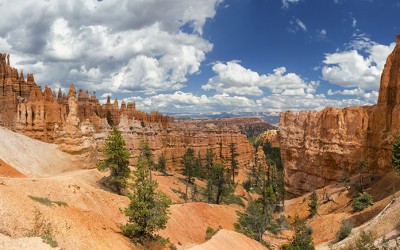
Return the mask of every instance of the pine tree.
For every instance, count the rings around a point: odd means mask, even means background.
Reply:
[[[127,180],[130,176],[129,161],[129,152],[125,146],[125,142],[120,131],[114,126],[106,140],[105,144],[103,149],[104,159],[97,163],[97,168],[102,171],[110,170],[110,176],[106,177],[104,183],[108,186],[114,190],[120,195],[122,191],[127,185]]]
[[[216,193],[215,196],[215,203],[219,205],[222,201],[223,197],[224,197],[228,196],[231,192],[232,194],[234,190],[230,184],[230,176],[226,174],[225,165],[219,162],[215,163],[217,164],[214,164],[212,169],[211,170],[211,181],[213,186],[214,184]]]
[[[400,175],[400,131],[399,131],[396,136],[394,141],[392,145],[392,159],[391,161],[393,166],[396,173]]]
[[[318,198],[317,194],[314,189],[309,199],[310,201],[310,203],[308,204],[310,215],[311,217],[317,214],[318,204]]]
[[[156,170],[162,172],[165,176],[166,172],[166,159],[164,154],[162,153],[158,160],[158,163],[156,165]]]
[[[305,221],[301,219],[296,214],[293,225],[295,233],[291,243],[287,246],[283,247],[283,249],[292,250],[314,250],[315,248],[313,244],[312,235],[311,237],[312,231],[312,229],[308,226],[307,225]]]
[[[213,153],[213,150],[209,148],[207,148],[205,159],[206,178],[207,184],[206,189],[207,199],[208,203],[212,203],[213,197],[213,186],[214,188],[212,177],[212,170],[214,167],[214,161],[215,153]]]
[[[252,200],[248,205],[244,213],[239,213],[238,221],[235,225],[235,229],[239,232],[244,234],[249,237],[258,241],[265,244],[263,237],[264,232],[266,231],[271,222],[272,218],[272,213],[264,213],[263,210],[262,205],[259,200]]]
[[[157,230],[164,229],[169,218],[169,207],[171,203],[170,198],[160,191],[155,191],[158,185],[157,182],[151,179],[151,172],[148,158],[144,157],[139,160],[133,173],[133,183],[131,187],[133,192],[128,196],[130,200],[130,204],[125,210],[125,214],[128,218],[128,223],[120,227],[126,236],[127,236],[134,242],[145,243],[143,242],[156,240],[160,238],[159,236],[154,234]]]
[[[230,163],[230,173],[232,176],[232,182],[234,185],[235,181],[235,177],[237,174],[238,161],[236,159],[237,155],[238,157],[239,155],[236,148],[235,143],[231,143],[229,147],[230,151],[230,159],[229,157]]]
[[[152,166],[154,165],[153,157],[148,141],[142,139],[139,144],[140,153],[139,157],[141,161],[142,161],[146,160],[149,165]]]
[[[193,148],[187,148],[184,155],[182,157],[182,161],[181,161],[183,169],[183,173],[187,178],[187,183],[192,183],[193,181],[195,165],[195,153]]]

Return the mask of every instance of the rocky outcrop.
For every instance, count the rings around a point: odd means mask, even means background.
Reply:
[[[368,162],[365,172],[372,174],[383,174],[391,171],[391,145],[395,135],[400,128],[400,36],[397,36],[397,44],[394,50],[387,59],[382,75],[378,103],[370,107],[327,108],[319,112],[314,111],[294,113],[290,111],[282,113],[280,119],[279,133],[282,159],[285,168],[286,180],[286,187],[289,194],[298,195],[324,186],[333,181],[341,181],[345,174],[351,175],[357,173],[357,163],[366,159]]]
[[[249,167],[254,156],[254,149],[248,141],[245,135],[244,136],[236,126],[228,126],[220,128],[211,123],[207,124],[198,124],[197,122],[187,121],[184,122],[180,121],[172,123],[167,128],[163,128],[160,124],[153,124],[150,126],[142,126],[140,121],[128,119],[128,117],[123,116],[118,127],[122,132],[128,148],[131,153],[130,163],[135,164],[139,155],[139,147],[141,140],[147,140],[154,156],[154,160],[157,161],[159,156],[163,153],[166,158],[168,171],[176,172],[180,172],[182,167],[181,162],[182,157],[188,147],[194,148],[196,155],[200,154],[204,158],[207,148],[211,148],[219,159],[227,161],[230,155],[229,146],[233,142],[239,155],[237,159],[241,168],[245,168]],[[98,145],[100,150],[108,133],[99,133],[95,134]]]
[[[224,161],[229,157],[229,144],[235,143],[239,155],[238,159],[240,168],[248,166],[254,152],[245,135],[241,134],[239,127],[247,127],[252,126],[243,121],[219,121],[216,125],[209,121],[195,122],[174,122],[173,118],[165,116],[158,112],[147,113],[136,109],[135,103],[122,101],[120,105],[117,99],[113,103],[109,96],[105,104],[101,105],[96,97],[96,93],[90,96],[88,91],[79,90],[78,92],[72,83],[68,96],[59,89],[57,94],[47,87],[43,90],[34,82],[33,75],[29,75],[25,82],[22,71],[19,75],[17,70],[10,67],[9,56],[1,54],[0,59],[0,119],[1,125],[33,138],[58,144],[59,148],[68,153],[81,156],[93,163],[97,160],[98,154],[111,127],[118,126],[123,132],[127,145],[132,154],[131,164],[135,164],[139,153],[138,148],[141,140],[148,140],[156,161],[163,152],[167,159],[167,164],[170,171],[180,171],[181,165],[181,158],[187,147],[193,147],[197,153],[204,156],[207,148],[212,148]],[[257,119],[257,124],[264,129],[265,124]]]
[[[276,127],[258,118],[248,117],[242,117],[240,118],[225,118],[209,120],[197,120],[193,121],[200,125],[210,124],[211,123],[217,126],[218,127],[233,126],[237,126],[240,130],[242,134],[246,135],[248,137],[256,136],[268,130],[273,130],[277,129]]]

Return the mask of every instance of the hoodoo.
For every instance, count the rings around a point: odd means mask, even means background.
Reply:
[[[391,170],[391,145],[394,137],[400,128],[400,35],[397,35],[395,48],[388,57],[381,78],[378,102],[373,106],[338,108],[327,108],[319,112],[314,111],[294,113],[289,111],[280,114],[280,141],[282,157],[285,166],[287,191],[292,195],[300,195],[311,190],[322,187],[333,181],[341,181],[345,175],[355,174],[357,170],[357,163],[366,160],[367,164],[366,172],[373,174],[385,174]]]

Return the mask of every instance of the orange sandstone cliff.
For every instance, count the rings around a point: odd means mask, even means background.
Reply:
[[[170,171],[179,171],[181,167],[181,158],[187,147],[192,147],[203,156],[208,148],[212,148],[216,154],[227,160],[229,156],[229,144],[235,143],[239,156],[237,160],[242,168],[248,166],[254,154],[253,148],[238,127],[238,121],[231,121],[227,120],[217,126],[211,122],[174,121],[171,117],[165,116],[158,112],[147,113],[136,109],[135,103],[122,101],[119,105],[118,99],[112,103],[109,96],[106,103],[101,105],[95,94],[89,95],[88,91],[78,90],[72,84],[67,95],[59,89],[57,94],[46,86],[43,91],[35,82],[32,74],[28,74],[26,81],[23,74],[10,66],[10,55],[0,54],[0,125],[39,140],[58,144],[59,148],[66,152],[83,156],[92,165],[98,159],[100,150],[111,127],[116,126],[122,130],[128,147],[132,155],[130,163],[135,164],[138,155],[139,142],[144,139],[148,141],[156,159],[163,153],[167,159],[167,164]],[[259,127],[266,126],[258,121]],[[247,123],[241,120],[240,124]]]
[[[280,117],[279,136],[283,164],[285,168],[286,182],[286,187],[289,194],[296,196],[324,186],[333,181],[341,181],[344,176],[357,173],[357,163],[364,160],[368,161],[365,172],[372,174],[382,174],[392,171],[391,162],[391,144],[400,127],[400,35],[398,35],[395,49],[388,57],[382,74],[379,93],[378,103],[373,106],[338,108],[327,108],[319,112],[313,111],[296,113],[289,111],[282,113]]]

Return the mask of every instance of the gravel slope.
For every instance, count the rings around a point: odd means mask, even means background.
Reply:
[[[13,167],[20,172],[31,177],[45,177],[54,175],[71,169],[73,157],[72,156],[59,150],[56,145],[47,143],[32,139],[24,135],[18,134],[4,128],[0,128],[0,159]]]

